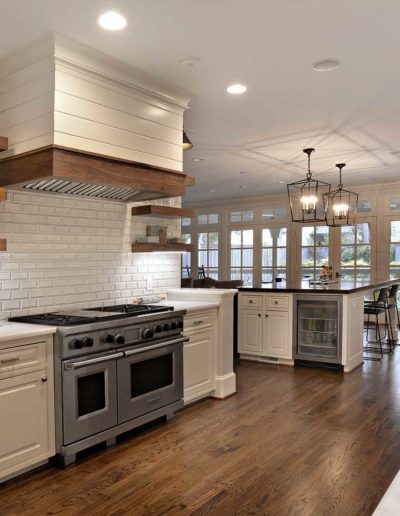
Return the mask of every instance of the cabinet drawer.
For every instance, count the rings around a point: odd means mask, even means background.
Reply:
[[[289,308],[289,296],[266,296],[266,308],[270,309],[272,308],[276,308],[280,309],[285,308]]]
[[[263,304],[263,295],[251,295],[243,294],[241,297],[241,305],[252,307],[262,308]]]
[[[47,365],[47,349],[45,341],[22,346],[0,349],[0,379],[7,378],[34,371],[46,369]]]
[[[215,321],[215,311],[210,311],[208,312],[203,312],[185,316],[184,319],[184,330],[185,332],[204,328],[209,327],[213,325]]]

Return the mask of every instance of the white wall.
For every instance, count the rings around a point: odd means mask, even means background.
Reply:
[[[9,200],[0,204],[0,236],[8,239],[8,251],[0,254],[0,318],[70,308],[92,307],[104,304],[131,302],[133,297],[145,294],[163,294],[169,288],[180,287],[180,254],[170,253],[131,254],[130,249],[137,236],[144,236],[147,223],[166,225],[166,220],[130,216],[130,206],[122,203],[94,201],[87,199],[72,199],[66,196],[33,194],[22,192],[9,192]],[[168,236],[180,236],[180,221],[168,220]],[[180,197],[157,202],[180,207]]]

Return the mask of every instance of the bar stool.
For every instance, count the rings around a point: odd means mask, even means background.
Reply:
[[[397,343],[397,338],[396,340],[394,333],[393,335],[393,330],[391,314],[391,309],[395,309],[397,320],[397,329],[400,325],[399,314],[397,304],[397,297],[399,288],[399,284],[392,285],[388,294],[387,307],[388,318],[389,330],[390,340],[393,344]]]
[[[379,290],[375,290],[373,293],[374,300],[364,302],[364,314],[368,315],[366,333],[367,331],[367,344],[379,344],[379,348],[377,347],[367,346],[363,348],[366,353],[376,353],[380,355],[380,357],[372,357],[364,356],[365,360],[381,361],[383,357],[384,352],[388,354],[392,352],[392,348],[389,343],[389,350],[383,350],[382,343],[388,333],[386,332],[387,326],[387,311],[388,301],[389,287],[384,287]],[[375,341],[368,340],[368,332],[370,328],[370,315],[375,316]],[[379,315],[383,313],[385,314],[385,333],[382,337],[379,322]]]

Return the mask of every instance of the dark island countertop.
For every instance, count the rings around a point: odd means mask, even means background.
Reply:
[[[368,291],[380,288],[385,286],[389,286],[400,283],[400,279],[395,280],[389,280],[377,282],[361,281],[340,281],[336,283],[325,285],[310,285],[308,280],[304,281],[272,283],[265,284],[260,287],[241,287],[237,290],[241,292],[262,292],[287,293],[338,294],[349,294],[361,291]]]

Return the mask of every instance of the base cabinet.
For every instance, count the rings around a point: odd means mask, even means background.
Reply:
[[[185,316],[185,334],[190,340],[184,344],[184,397],[185,403],[191,402],[210,395],[215,390],[216,364],[216,344],[215,325],[216,315],[214,310],[193,316]]]
[[[253,295],[243,294],[239,302],[239,339],[238,352],[244,355],[274,358],[288,360],[292,360],[291,323],[292,325],[290,306],[290,301],[288,296],[277,296],[271,297],[263,294]]]
[[[0,482],[39,464],[55,454],[54,435],[54,411],[52,341],[52,337],[46,342],[37,342],[19,346],[1,347],[0,369]],[[37,360],[25,360],[29,348],[41,350]]]

